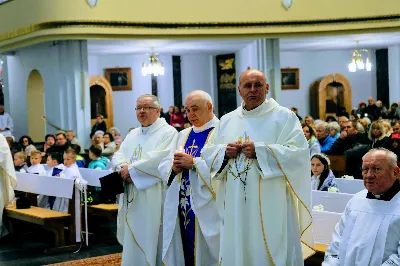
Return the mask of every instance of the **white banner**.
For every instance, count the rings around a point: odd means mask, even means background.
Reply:
[[[79,170],[83,179],[87,181],[89,186],[93,186],[100,187],[101,185],[99,179],[113,172],[110,171],[108,170],[99,170],[83,168],[79,168]]]
[[[74,179],[62,178],[58,177],[42,176],[35,174],[30,174],[26,173],[16,172],[17,180],[17,184],[14,190],[22,191],[32,193],[65,198],[72,199],[73,189],[74,183]]]

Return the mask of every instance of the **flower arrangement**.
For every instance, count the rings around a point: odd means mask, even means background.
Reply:
[[[313,207],[314,212],[315,211],[324,211],[324,208],[322,204],[320,204]]]
[[[343,176],[342,177],[342,178],[350,180],[354,180],[354,177],[353,176],[345,175]]]
[[[339,192],[339,189],[335,187],[329,187],[328,190],[328,192],[332,192],[337,193]]]

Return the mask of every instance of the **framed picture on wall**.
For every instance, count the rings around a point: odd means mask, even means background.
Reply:
[[[132,77],[131,68],[106,68],[108,69],[104,69],[105,77],[109,82],[111,86],[113,91],[128,91],[132,90]]]
[[[281,89],[284,90],[292,90],[299,89],[299,68],[284,68],[282,69],[281,70]]]

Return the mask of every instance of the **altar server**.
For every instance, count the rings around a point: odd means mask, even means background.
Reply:
[[[117,238],[123,246],[122,265],[161,265],[162,231],[161,225],[162,217],[162,182],[158,168],[160,161],[168,155],[177,132],[174,128],[167,124],[164,118],[160,118],[160,104],[156,96],[146,94],[139,97],[136,103],[136,116],[141,125],[130,132],[122,143],[118,152],[114,154],[112,161],[113,165],[119,172],[125,183],[125,192],[120,199],[118,218]]]
[[[397,156],[392,152],[383,148],[371,149],[363,158],[362,171],[364,183],[366,189],[358,193],[349,201],[339,222],[336,226],[332,237],[332,241],[325,254],[325,259],[322,266],[353,266],[400,265],[400,192],[400,187],[399,176],[400,170],[397,164]]]
[[[206,163],[201,157],[201,151],[219,120],[213,114],[213,108],[211,96],[203,91],[194,91],[187,96],[185,103],[188,119],[193,126],[180,132],[176,142],[172,148],[169,156],[162,161],[159,168],[162,177],[169,186],[165,198],[163,218],[163,262],[167,265],[183,266],[188,265],[217,265],[219,252],[219,235],[220,221],[217,211],[215,199],[215,192],[212,186],[209,168]]]
[[[9,113],[5,112],[4,107],[3,105],[0,105],[0,133],[4,135],[5,136],[12,136],[13,126],[13,120],[10,115]]]
[[[243,100],[241,106],[221,118],[219,125],[215,128],[213,135],[203,150],[202,155],[211,170],[212,178],[221,180],[217,194],[217,204],[222,218],[219,265],[303,265],[303,259],[314,254],[311,225],[312,220],[309,208],[311,200],[309,151],[307,142],[298,119],[294,113],[278,104],[273,98],[266,99],[269,88],[265,75],[261,71],[254,69],[248,69],[240,75],[238,91]]]
[[[8,232],[4,225],[2,220],[4,208],[12,204],[14,197],[14,192],[13,188],[17,185],[17,180],[14,168],[13,161],[9,147],[7,142],[4,136],[0,133],[0,171],[1,169],[0,178],[0,238],[6,235]]]

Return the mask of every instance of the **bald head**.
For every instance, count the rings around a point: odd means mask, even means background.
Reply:
[[[369,97],[368,99],[368,103],[369,105],[373,105],[374,103],[374,98],[373,97]]]
[[[241,86],[242,82],[242,80],[243,76],[244,76],[250,73],[255,73],[261,75],[264,79],[267,84],[267,80],[264,73],[260,70],[251,68],[248,68],[248,69],[241,73],[241,74],[239,78],[239,86]]]
[[[213,114],[213,108],[211,96],[206,92],[199,90],[197,90],[190,93],[187,97],[185,103],[185,107],[187,114],[189,120],[192,125],[196,127],[200,127],[208,122],[213,119],[214,115]]]

